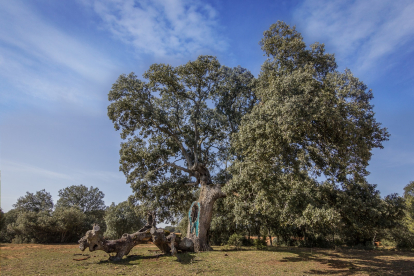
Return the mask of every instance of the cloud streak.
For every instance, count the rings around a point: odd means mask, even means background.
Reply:
[[[82,2],[92,8],[100,17],[110,32],[118,39],[133,46],[139,53],[150,54],[156,57],[162,57],[171,56],[177,58],[181,58],[189,55],[193,55],[207,50],[222,51],[226,49],[227,44],[223,38],[221,38],[217,31],[218,25],[217,23],[216,12],[211,6],[197,1],[181,0],[143,0],[139,1],[129,0],[83,0]]]
[[[46,169],[28,164],[18,162],[8,161],[7,160],[2,162],[2,168],[3,172],[9,173],[30,175],[34,178],[39,179],[43,178],[52,179],[57,181],[62,180],[67,180],[71,181],[75,183],[79,182],[80,183],[84,182],[85,183],[93,181],[112,181],[125,182],[125,179],[122,173],[116,172],[112,172],[97,170],[80,170],[76,169],[70,171],[70,174],[66,173],[62,173],[58,171]]]
[[[60,100],[77,103],[87,101],[94,94],[85,91],[85,83],[100,83],[104,79],[108,77],[115,67],[114,62],[86,43],[69,35],[47,22],[27,5],[17,0],[15,1],[0,1],[0,26],[7,26],[0,29],[0,78],[9,84],[7,91],[3,91],[10,98],[22,100],[22,94],[29,95],[37,99]]]
[[[35,176],[32,178],[37,178],[42,177],[51,179],[62,180],[71,180],[72,178],[70,175],[61,173],[55,171],[49,170],[35,166],[27,164],[8,161],[3,161],[2,163],[3,171],[10,173],[20,174],[22,173],[31,175]]]
[[[408,39],[414,35],[414,2],[405,0],[399,1],[376,0],[356,1],[353,3],[343,0],[306,0],[296,11],[294,17],[296,21],[303,22],[299,27],[301,32],[307,37],[314,40],[326,43],[329,47],[333,49],[340,61],[353,68],[357,68],[357,71],[366,71],[376,66],[385,58],[397,53],[404,55],[401,51],[402,47],[408,45]],[[414,50],[412,46],[409,51]]]

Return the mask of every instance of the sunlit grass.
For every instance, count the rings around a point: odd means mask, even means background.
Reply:
[[[220,275],[293,275],[326,274],[345,275],[354,274],[377,275],[413,275],[414,267],[414,253],[385,250],[339,250],[315,249],[311,250],[306,248],[290,248],[270,247],[266,250],[260,251],[246,247],[239,251],[224,251],[222,247],[214,247],[215,251],[202,253],[189,253],[179,254],[180,262],[175,257],[162,255],[158,256],[153,252],[147,251],[157,249],[152,245],[144,245],[136,246],[121,262],[115,263],[108,261],[108,255],[102,251],[88,252],[81,252],[76,245],[1,244],[1,275],[193,275],[197,274]],[[79,261],[73,259],[85,259]]]

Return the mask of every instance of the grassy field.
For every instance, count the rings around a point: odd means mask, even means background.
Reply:
[[[148,251],[158,249],[152,245],[140,245],[135,247],[128,257],[117,263],[107,262],[108,255],[102,251],[88,252],[88,250],[81,252],[76,244],[64,245],[10,244],[0,244],[1,275],[142,275],[252,275],[304,275],[321,274],[344,275],[414,275],[414,252],[404,252],[385,250],[359,250],[345,249],[339,250],[315,249],[311,250],[306,248],[290,248],[270,247],[266,250],[260,251],[249,248],[244,248],[240,251],[224,251],[222,247],[214,247],[215,251],[203,253],[191,253],[179,254],[181,262],[171,256],[156,256],[154,252]]]

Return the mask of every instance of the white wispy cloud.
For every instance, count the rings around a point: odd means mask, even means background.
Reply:
[[[74,178],[68,174],[62,173],[55,171],[35,166],[28,164],[3,160],[2,163],[2,171],[8,173],[22,174],[31,175],[37,178],[41,177],[54,179],[59,180],[70,180]]]
[[[44,178],[51,179],[58,181],[62,180],[66,180],[70,181],[74,183],[83,183],[103,181],[110,182],[112,181],[125,182],[125,178],[122,173],[118,172],[112,172],[101,170],[95,170],[87,169],[89,170],[69,169],[65,168],[66,172],[64,173],[59,170],[51,169],[20,162],[15,162],[6,160],[2,160],[2,171],[7,174],[11,173],[16,174],[23,174],[29,177],[40,179]]]
[[[71,102],[77,102],[85,100],[92,96],[89,89],[85,87],[85,83],[98,83],[107,77],[115,68],[114,62],[86,42],[76,38],[48,22],[23,2],[17,1],[0,1],[0,8],[0,55],[0,77],[19,91],[36,98],[55,100],[59,99]],[[11,97],[16,97],[16,89],[10,89],[10,91],[1,91]]]
[[[217,15],[215,9],[208,4],[197,1],[182,0],[80,0],[85,4],[89,5],[100,17],[104,23],[106,28],[118,39],[134,46],[138,53],[144,53],[153,55],[156,57],[163,57],[167,56],[179,58],[184,56],[197,54],[205,50],[222,51],[227,47],[227,43],[218,33]]]
[[[413,40],[414,30],[414,2],[409,0],[392,1],[388,0],[372,0],[358,1],[336,0],[307,0],[296,10],[294,18],[299,22],[300,31],[308,38],[317,41],[326,43],[335,53],[339,60],[358,71],[365,71],[374,67],[385,58],[395,54],[400,55],[406,54],[400,49],[408,44],[408,52],[414,49],[408,42]]]

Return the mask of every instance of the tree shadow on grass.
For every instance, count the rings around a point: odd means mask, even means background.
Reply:
[[[358,273],[365,273],[369,275],[383,273],[393,275],[414,275],[414,252],[400,252],[384,250],[380,251],[343,249],[341,251],[337,251],[322,249],[313,249],[313,254],[312,255],[309,248],[297,249],[274,249],[270,251],[287,252],[295,254],[297,255],[293,257],[284,257],[281,262],[316,262],[324,266],[324,269],[311,269],[305,273],[311,274],[350,275]]]
[[[96,264],[104,264],[113,263],[119,265],[136,265],[135,261],[138,260],[157,261],[167,257],[172,257],[170,254],[166,254],[146,255],[139,255],[133,254],[135,255],[129,255],[123,258],[122,260],[118,261],[113,261],[109,260],[109,256],[108,255],[108,259],[102,260],[101,260]],[[176,261],[182,264],[187,265],[203,261],[199,259],[197,259],[197,253],[191,253],[185,252],[187,253],[179,253],[178,252],[177,257],[173,257],[175,260]]]

